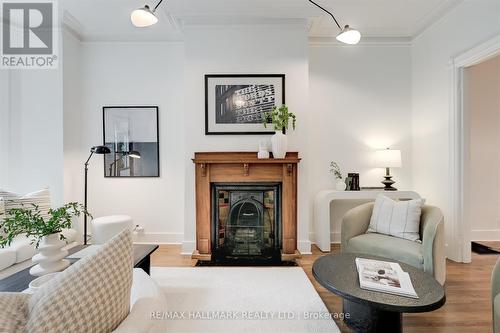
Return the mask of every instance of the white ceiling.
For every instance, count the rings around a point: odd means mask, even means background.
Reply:
[[[182,40],[183,25],[190,24],[276,23],[299,19],[309,23],[309,37],[334,37],[338,30],[330,16],[320,10],[306,0],[164,0],[158,10],[160,22],[154,26],[147,28],[136,28],[131,25],[129,16],[131,11],[146,4],[153,8],[159,0],[65,0],[61,2],[64,8],[64,23],[86,40],[148,41],[155,40]],[[361,31],[364,38],[403,38],[410,39],[416,36],[427,26],[443,16],[463,0],[315,0],[321,5],[332,11],[341,25],[347,24]]]

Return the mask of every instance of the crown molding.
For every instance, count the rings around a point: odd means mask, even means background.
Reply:
[[[83,30],[84,30],[83,26],[69,11],[65,10],[63,12],[62,26],[63,30],[68,32],[69,33],[74,37],[80,41],[80,42],[84,40],[83,35]]]
[[[419,21],[416,28],[411,32],[412,40],[416,39],[419,36],[430,27],[432,26],[441,20],[449,13],[463,2],[465,0],[445,0],[423,17]]]

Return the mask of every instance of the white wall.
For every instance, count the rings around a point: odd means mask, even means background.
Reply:
[[[10,151],[8,157],[8,163],[9,167],[8,174],[7,188],[18,193],[24,193],[46,187],[50,187],[52,201],[54,205],[62,204],[63,190],[63,141],[62,70],[57,70],[20,70],[11,72],[10,87],[11,91],[10,100]]]
[[[89,211],[95,216],[118,214],[132,215],[135,224],[140,224],[145,227],[146,235],[138,241],[171,242],[181,242],[184,223],[184,168],[182,90],[183,86],[183,45],[175,43],[83,43],[74,52],[81,49],[81,70],[73,69],[73,75],[81,75],[81,87],[80,96],[69,88],[67,104],[80,101],[82,110],[80,116],[68,104],[66,110],[66,126],[65,138],[68,142],[66,151],[72,155],[65,161],[75,160],[73,167],[66,175],[65,189],[69,195],[83,202],[83,164],[89,154],[90,147],[102,144],[102,106],[143,105],[159,106],[160,147],[160,178],[139,178],[127,179],[103,178],[103,155],[96,155],[92,158],[89,169]],[[71,131],[75,126],[81,129],[81,133]],[[67,81],[65,85],[72,85],[73,81]],[[69,80],[72,74],[66,73]]]
[[[7,185],[8,181],[8,159],[10,140],[10,71],[6,70],[2,70],[0,73],[0,184]]]
[[[309,109],[308,100],[309,88],[307,38],[305,22],[300,21],[284,26],[276,25],[244,26],[246,25],[221,27],[215,26],[185,26],[185,81],[184,104],[186,149],[184,158],[186,173],[186,201],[183,253],[191,253],[194,248],[195,234],[194,165],[190,160],[196,151],[257,151],[258,141],[263,138],[269,139],[271,136],[204,136],[204,75],[222,73],[269,73],[286,75],[286,103],[298,118],[297,130],[289,134],[289,151],[299,151],[303,159],[299,167],[298,245],[301,252],[310,252],[309,232],[310,208],[308,182],[310,175],[308,169],[310,162],[307,148],[309,137],[308,115]]]
[[[448,67],[451,58],[500,33],[500,4],[498,0],[465,0],[448,14],[431,26],[413,41],[412,54],[412,104],[413,166],[412,170],[414,188],[426,198],[428,202],[438,206],[444,211],[447,238],[450,243],[452,221],[449,221],[450,211],[450,185],[449,172],[450,168],[449,139],[449,112],[450,108],[449,99],[450,93],[449,88],[450,72]],[[453,259],[455,253],[448,253]]]
[[[465,178],[466,186],[464,191],[467,216],[471,226],[471,240],[500,240],[500,149],[500,55],[480,64],[469,67],[464,72],[464,110],[466,114],[466,120],[467,134],[465,142],[466,157]]]
[[[390,170],[396,182],[395,187],[402,189],[411,189],[411,174],[412,170],[411,153],[411,61],[409,45],[358,45],[353,47],[343,46],[339,44],[312,44],[310,48],[310,105],[307,110],[310,121],[310,143],[308,153],[310,159],[315,162],[310,164],[310,182],[309,186],[312,198],[320,190],[333,188],[333,178],[329,171],[329,161],[338,161],[345,177],[348,172],[360,172],[360,186],[381,186],[385,169],[372,167],[374,150],[388,148],[401,149],[403,168]],[[339,239],[340,225],[332,225],[333,239]]]

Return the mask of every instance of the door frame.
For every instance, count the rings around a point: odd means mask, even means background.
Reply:
[[[466,133],[464,107],[464,69],[487,60],[500,54],[500,35],[499,35],[451,59],[449,68],[450,78],[450,87],[449,91],[450,95],[450,141],[450,190],[451,226],[451,241],[448,253],[448,257],[454,261],[467,263],[471,262],[471,224],[465,215],[464,197],[465,189],[465,141]]]

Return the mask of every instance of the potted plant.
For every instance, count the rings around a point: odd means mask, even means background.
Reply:
[[[291,118],[292,122],[292,127],[295,131],[296,119],[295,114],[291,113],[286,105],[283,105],[279,108],[275,106],[272,111],[264,113],[263,120],[264,127],[267,128],[268,123],[272,123],[274,125],[275,133],[271,138],[273,158],[283,158],[286,156],[287,148],[287,142],[286,131],[288,128]]]
[[[0,226],[0,247],[9,246],[16,236],[23,235],[33,240],[31,242],[40,251],[31,259],[37,264],[30,269],[30,274],[40,276],[54,272],[62,271],[69,266],[69,262],[63,259],[68,255],[67,250],[61,250],[67,244],[64,242],[65,238],[61,231],[66,228],[71,228],[73,217],[77,217],[83,214],[92,217],[85,209],[84,206],[75,202],[73,202],[56,209],[48,209],[48,218],[44,218],[38,206],[33,204],[31,208],[14,208],[7,211],[6,217]]]
[[[337,162],[332,161],[331,163],[330,161],[330,172],[334,177],[334,181],[335,189],[339,191],[343,191],[346,189],[346,185],[343,179],[342,173],[340,167]]]

